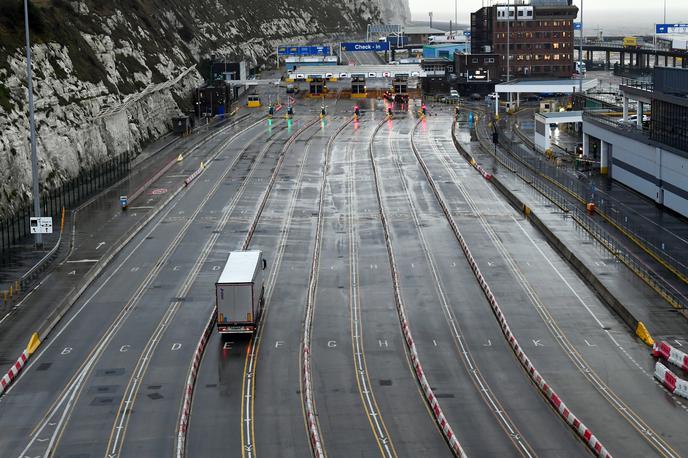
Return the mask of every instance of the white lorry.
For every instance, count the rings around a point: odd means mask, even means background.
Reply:
[[[216,284],[216,308],[218,333],[254,333],[264,305],[264,284],[263,273],[267,264],[260,251],[255,250],[251,251],[236,251],[230,252],[225,266]]]

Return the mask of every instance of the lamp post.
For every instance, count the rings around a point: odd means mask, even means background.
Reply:
[[[31,147],[32,177],[32,188],[34,212],[34,217],[41,217],[41,210],[39,190],[36,141],[33,93],[31,55],[29,31],[28,8],[28,0],[24,0],[24,17],[27,65],[28,100],[29,104],[30,143]],[[42,233],[35,233],[35,243],[37,249],[42,249]]]
[[[433,23],[432,25],[433,12],[431,11],[428,13],[429,17],[429,27],[432,28]]]

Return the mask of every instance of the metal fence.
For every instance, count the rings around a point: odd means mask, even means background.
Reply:
[[[91,196],[96,192],[109,186],[120,179],[128,173],[132,156],[129,152],[125,152],[91,168],[83,170],[74,178],[65,182],[58,188],[51,190],[44,190],[41,195],[42,216],[53,217],[54,221],[60,218],[62,208],[74,208],[87,198]],[[0,255],[7,256],[12,246],[22,239],[30,234],[30,218],[33,214],[33,206],[31,202],[27,202],[8,216],[0,217]]]
[[[606,201],[603,196],[597,195],[582,183],[563,173],[550,164],[542,163],[535,159],[527,159],[518,154],[518,159],[515,158],[514,146],[509,139],[504,146],[510,150],[511,154],[505,153],[502,148],[496,148],[486,140],[490,135],[480,125],[477,129],[483,129],[483,133],[477,136],[483,149],[495,157],[496,161],[527,182],[547,199],[561,209],[626,265],[649,284],[673,306],[679,309],[685,309],[688,305],[688,301],[685,296],[659,275],[647,267],[645,263],[635,255],[627,250],[605,227],[593,219],[590,214],[578,204],[571,201],[571,193],[567,197],[563,191],[559,179],[568,186],[567,190],[574,190],[581,193],[589,198],[589,202],[599,202],[602,209],[613,214],[614,202]],[[637,231],[642,232],[641,228],[633,226]],[[681,265],[678,261],[672,260]]]
[[[533,171],[575,199],[582,204],[595,203],[596,211],[608,221],[619,229],[637,240],[657,258],[667,264],[682,276],[688,277],[688,259],[680,254],[688,252],[688,242],[635,210],[614,198],[599,187],[591,177],[597,172],[585,173],[580,172],[575,173],[566,165],[558,166],[547,160],[544,156],[537,154],[526,154],[515,143],[513,138],[507,135],[500,135],[502,143],[514,154]],[[630,126],[628,134],[643,135],[638,129]],[[595,115],[586,113],[586,117]]]

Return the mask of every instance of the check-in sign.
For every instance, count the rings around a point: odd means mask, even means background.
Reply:
[[[347,42],[345,43],[341,43],[341,46],[344,51],[351,52],[380,51],[385,51],[389,50],[389,42]]]

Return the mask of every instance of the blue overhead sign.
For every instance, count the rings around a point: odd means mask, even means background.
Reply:
[[[389,42],[349,42],[347,43],[341,43],[341,46],[344,51],[385,51],[389,50]]]
[[[278,54],[281,56],[314,56],[318,55],[325,56],[330,55],[330,48],[326,46],[278,46]]]
[[[573,23],[574,27],[574,30],[582,30],[582,23],[580,22],[575,22]]]
[[[469,31],[463,31],[463,35],[466,37],[470,37],[471,36],[471,32]]]
[[[656,34],[674,34],[688,33],[688,24],[656,24]]]

